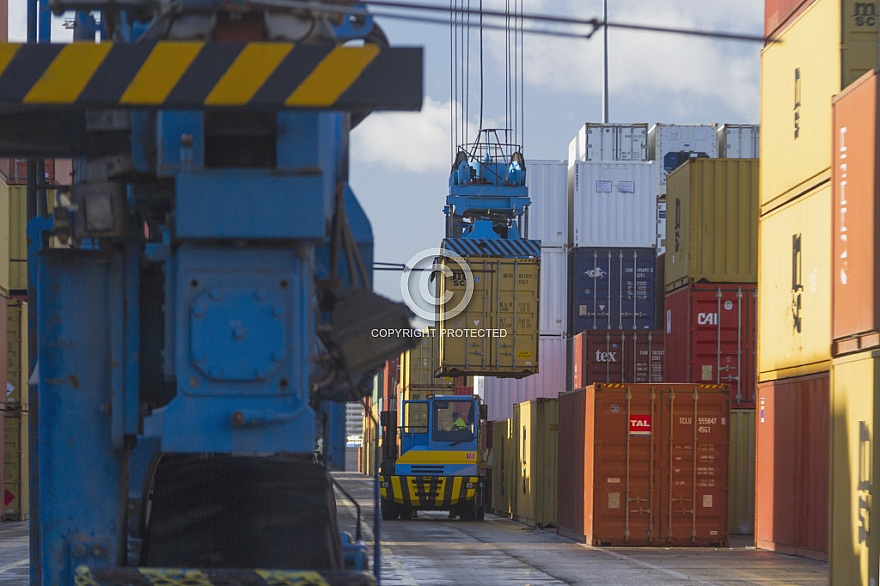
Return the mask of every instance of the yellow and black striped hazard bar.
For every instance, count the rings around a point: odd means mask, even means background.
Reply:
[[[249,43],[191,42],[164,41],[144,44],[81,43],[67,44],[0,44],[0,104],[52,106],[163,108],[191,109],[195,108],[318,109],[361,111],[388,110],[419,110],[422,102],[422,48],[382,48],[371,44],[349,47],[260,42]]]

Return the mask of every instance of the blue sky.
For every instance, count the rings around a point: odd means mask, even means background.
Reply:
[[[443,208],[452,156],[450,133],[450,35],[448,27],[387,19],[379,21],[393,45],[425,47],[425,103],[421,113],[376,113],[352,132],[351,184],[372,221],[377,261],[403,263],[420,250],[439,246],[444,230]],[[611,29],[609,36],[610,122],[719,123],[755,123],[759,122],[760,43],[709,40],[686,36]],[[583,123],[601,121],[602,51],[601,33],[589,40],[527,35],[524,40],[524,152],[526,159],[566,159],[568,144]],[[763,31],[763,0],[609,0],[609,21],[759,34]],[[504,33],[487,31],[484,36],[485,96],[484,118],[504,120]],[[602,0],[523,0],[525,12],[586,18],[601,17]],[[9,29],[12,42],[24,40],[24,2],[11,0]],[[400,300],[399,273],[377,273],[376,288],[382,294]],[[53,41],[69,39],[71,33],[61,28],[62,19],[54,18]],[[504,9],[504,0],[484,0],[484,8]],[[419,3],[449,5],[441,0],[412,0]]]

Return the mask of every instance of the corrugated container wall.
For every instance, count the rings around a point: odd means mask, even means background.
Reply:
[[[666,229],[667,205],[666,201],[659,201],[657,204],[657,235],[656,254],[659,256],[665,253],[666,245]]]
[[[513,435],[518,445],[519,460],[515,469],[514,483],[510,488],[513,518],[529,525],[544,527],[556,525],[558,400],[554,399],[537,399],[519,404],[518,426]]]
[[[513,434],[513,421],[509,419],[492,422],[492,485],[491,508],[496,513],[509,516],[512,510],[511,501],[511,490],[516,469],[516,455]]]
[[[767,45],[762,52],[761,157],[762,161],[761,202],[763,213],[805,192],[828,179],[831,162],[832,97],[876,65],[878,30],[875,4],[846,0],[816,0],[779,35],[782,42]],[[864,13],[866,9],[874,12],[870,17]]]
[[[655,161],[656,184],[659,190],[656,195],[667,194],[667,175],[680,165],[677,153],[696,153],[715,159],[718,155],[718,149],[715,125],[687,125],[655,124],[650,127],[648,135],[648,159]]]
[[[570,240],[573,247],[653,247],[656,243],[656,207],[655,178],[652,173],[653,162],[587,162],[574,164],[569,192]]]
[[[0,183],[0,294],[6,296],[27,294],[27,241],[25,231],[26,217],[26,188],[22,186],[8,186],[4,183]]]
[[[666,340],[672,350],[665,355],[664,373],[667,380],[698,383],[719,383],[731,385],[731,408],[754,408],[756,387],[757,289],[755,284],[722,284],[699,283],[679,289],[667,294],[665,303],[666,321]]]
[[[4,412],[3,432],[4,442],[3,484],[3,495],[2,519],[6,521],[20,521],[28,519],[30,515],[29,486],[28,427],[29,414],[26,410],[17,409]]]
[[[564,249],[542,248],[541,256],[539,321],[540,325],[540,334],[545,336],[562,335],[566,334],[568,323],[568,256]]]
[[[874,529],[880,522],[880,511],[877,506],[876,471],[880,471],[880,455],[874,435],[880,421],[880,351],[873,350],[834,359],[831,377],[831,510],[830,575],[832,584],[873,584],[880,571],[880,533]]]
[[[452,392],[455,385],[453,377],[435,377],[434,373],[437,367],[439,359],[439,331],[432,327],[429,331],[433,334],[421,337],[418,345],[400,355],[400,387],[402,392],[429,389],[436,390],[440,395],[445,391]]]
[[[566,338],[559,336],[541,336],[540,341],[540,365],[538,374],[518,380],[507,378],[484,377],[482,395],[484,401],[487,405],[489,420],[497,421],[511,418],[513,405],[519,403],[539,398],[554,398],[566,390]]]
[[[759,125],[722,124],[717,130],[718,146],[718,158],[759,159],[760,136]]]
[[[660,382],[664,380],[663,368],[665,347],[663,331],[600,330],[580,332],[573,338],[573,357],[572,366],[573,388],[577,389],[596,383],[639,383]]]
[[[442,298],[451,292],[449,300],[441,306],[438,324],[441,329],[439,368],[434,374],[444,376],[478,375],[520,378],[538,372],[538,359],[540,264],[539,258],[466,257],[466,261],[473,275],[473,296],[460,314],[455,314],[456,309],[465,301],[466,280],[456,262],[445,258],[444,263],[451,263],[451,277],[440,274],[438,296]],[[476,336],[469,335],[474,328],[478,331]]]
[[[657,310],[656,303],[656,257],[652,248],[629,248],[623,249],[601,248],[580,248],[572,250],[569,256],[571,305],[569,311],[570,328],[569,333],[573,334],[581,331],[605,329],[624,330],[649,330],[655,327]]]
[[[567,178],[568,174],[566,161],[531,160],[526,162],[526,185],[531,203],[528,210],[528,230],[523,237],[541,241],[542,248],[566,247],[568,240],[568,212],[567,199],[568,195]]]
[[[647,161],[647,142],[648,124],[587,123],[579,129],[569,148],[569,167],[576,161]]]
[[[835,99],[833,106],[834,131],[833,136],[832,192],[833,196],[832,312],[831,321],[835,353],[849,352],[880,345],[880,259],[877,254],[880,244],[880,227],[877,222],[880,209],[877,168],[878,156],[878,85],[876,72],[869,72]]]
[[[729,472],[730,486],[728,504],[729,513],[728,522],[731,534],[750,535],[755,533],[755,451],[756,413],[754,409],[731,410],[730,421],[730,459]]]
[[[814,191],[760,218],[759,227],[760,247],[758,329],[759,334],[758,353],[759,381],[803,375],[830,370],[831,326],[831,190],[828,182]]]
[[[755,535],[757,547],[827,561],[829,520],[829,447],[830,441],[829,372],[819,374],[760,383],[758,389],[756,448],[756,518]]]
[[[756,159],[692,159],[670,174],[668,180],[667,205],[673,221],[667,224],[667,237],[668,249],[666,255],[665,288],[667,292],[692,282],[742,282],[753,283],[757,281],[758,215],[758,189],[759,165]]]
[[[726,546],[728,541],[727,512],[729,419],[728,388],[707,388],[700,385],[666,383],[655,385],[596,385],[561,395],[559,409],[566,416],[560,417],[558,469],[567,471],[558,491],[558,533],[595,545],[606,546],[634,545],[657,546]]]
[[[4,349],[6,358],[3,363],[6,367],[6,401],[8,405],[16,404],[27,405],[29,401],[27,381],[29,373],[28,362],[28,305],[25,301],[11,300],[2,303],[2,312],[6,318],[6,324],[7,342]]]

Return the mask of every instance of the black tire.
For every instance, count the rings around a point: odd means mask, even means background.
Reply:
[[[459,513],[461,521],[476,521],[478,515],[477,511],[476,500],[472,501],[468,501],[462,504],[459,509]]]
[[[385,521],[398,520],[400,505],[382,498],[380,503],[382,520]]]
[[[408,521],[412,519],[413,515],[413,508],[406,506],[400,506],[400,519],[404,521]]]
[[[336,519],[335,498],[329,473],[324,467],[308,462],[276,457],[247,457],[187,455],[164,456],[156,471],[141,558],[142,566],[252,569],[256,568],[344,570],[342,547]]]

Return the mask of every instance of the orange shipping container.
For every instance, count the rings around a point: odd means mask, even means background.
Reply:
[[[829,502],[830,384],[828,371],[820,374],[759,383],[756,442],[756,516],[755,531],[756,545],[761,548],[822,560],[828,558]]]
[[[688,546],[728,546],[727,494],[728,490],[729,386],[668,383],[663,384],[599,384],[561,395],[559,401],[559,436],[558,469],[567,471],[558,478],[558,534],[599,546],[651,545]]]
[[[856,351],[880,345],[880,266],[876,257],[880,238],[878,227],[878,178],[876,170],[877,160],[878,85],[876,72],[869,72],[835,99],[833,106],[833,150],[832,183],[833,220],[832,321],[833,354],[839,354]]]

